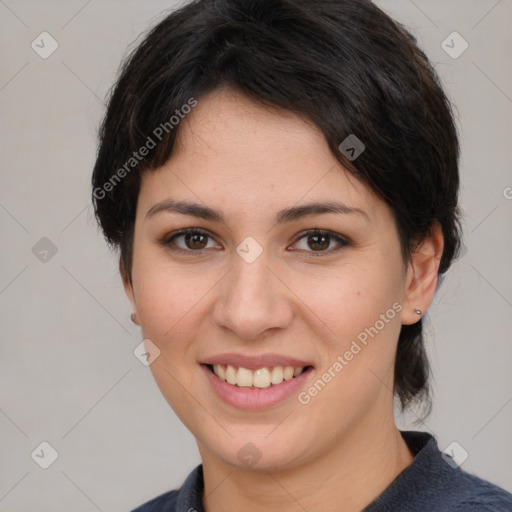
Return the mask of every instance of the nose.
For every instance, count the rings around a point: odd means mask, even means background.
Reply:
[[[256,340],[277,329],[283,329],[290,325],[293,317],[293,307],[290,298],[291,293],[280,277],[278,270],[270,267],[268,259],[264,251],[255,261],[248,263],[236,253],[233,256],[233,266],[231,270],[219,284],[218,293],[213,310],[213,319],[216,325],[229,329],[237,338],[249,340]]]

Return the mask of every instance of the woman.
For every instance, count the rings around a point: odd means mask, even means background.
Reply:
[[[161,21],[126,61],[110,99],[100,134],[100,145],[93,176],[93,198],[96,214],[108,242],[120,249],[120,273],[133,309],[132,320],[141,326],[145,342],[145,358],[164,397],[196,439],[202,461],[181,487],[138,507],[137,511],[305,510],[342,511],[512,511],[512,494],[461,470],[454,461],[442,453],[430,433],[398,430],[393,417],[393,401],[396,396],[404,409],[415,403],[429,404],[428,364],[422,338],[422,318],[431,303],[440,279],[456,255],[460,241],[458,213],[458,142],[450,105],[429,62],[411,35],[368,0],[280,1],[212,0],[190,2]]]

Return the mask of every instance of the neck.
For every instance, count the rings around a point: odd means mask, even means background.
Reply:
[[[234,467],[206,453],[204,446],[199,446],[202,458],[205,486],[203,501],[205,512],[218,512],[228,510],[242,510],[249,512],[265,510],[271,512],[296,512],[302,510],[311,510],[359,512],[385,490],[398,475],[413,461],[413,457],[395,424],[393,418],[386,423],[371,420],[359,425],[334,443],[330,450],[291,468],[275,472],[271,468],[258,470]]]

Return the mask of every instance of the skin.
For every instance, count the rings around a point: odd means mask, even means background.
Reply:
[[[403,261],[395,222],[390,208],[366,186],[349,174],[334,157],[317,127],[291,113],[262,106],[236,91],[223,88],[204,97],[181,124],[176,152],[163,167],[144,174],[137,205],[131,278],[121,266],[124,286],[145,338],[149,339],[162,351],[150,368],[164,397],[197,440],[205,478],[204,508],[208,512],[236,510],[255,511],[359,511],[380,494],[413,459],[395,424],[393,413],[393,374],[394,356],[401,326],[419,321],[415,309],[426,310],[433,299],[444,239],[438,226],[416,251],[408,264]],[[223,352],[258,354],[273,352],[308,360],[315,367],[303,389],[309,388],[350,346],[359,333],[376,322],[395,302],[403,308],[306,406],[298,402],[296,395],[264,411],[247,411],[233,408],[215,395],[198,364],[202,359]],[[275,214],[283,209],[312,202],[340,201],[366,214],[315,214],[276,226]],[[175,212],[161,212],[146,218],[147,212],[157,203],[169,198],[202,204],[222,211],[226,222],[201,219]],[[189,252],[181,254],[159,243],[165,236],[193,226],[211,235],[200,244],[186,243],[184,235],[174,240],[174,246]],[[250,265],[237,254],[236,247],[249,235],[264,249],[261,255]],[[318,227],[351,240],[344,246],[329,238],[320,248],[302,232]],[[249,467],[239,460],[236,453],[250,441],[262,455],[256,465]]]

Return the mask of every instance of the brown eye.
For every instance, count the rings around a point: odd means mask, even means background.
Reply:
[[[198,233],[194,234],[187,233],[184,236],[185,245],[190,249],[200,250],[205,248],[207,244],[207,240],[208,236],[203,234]]]
[[[165,237],[161,242],[161,244],[168,247],[172,250],[191,253],[194,252],[199,252],[206,249],[218,247],[214,242],[212,236],[205,232],[200,230],[191,228],[191,229],[182,230],[174,234],[171,234]]]
[[[330,241],[329,236],[325,235],[308,235],[308,244],[310,248],[316,251],[321,250],[319,251],[325,250],[329,247]]]
[[[320,256],[324,254],[329,254],[349,245],[349,242],[337,234],[322,230],[311,230],[305,233],[299,238],[295,244],[295,248],[308,254],[314,256]]]

